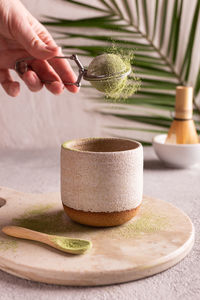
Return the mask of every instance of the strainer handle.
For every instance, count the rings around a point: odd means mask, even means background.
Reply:
[[[63,84],[68,85],[74,85],[78,87],[82,86],[81,85],[81,81],[86,71],[80,61],[77,55],[75,54],[74,54],[70,56],[56,56],[52,58],[61,59],[69,59],[74,60],[78,67],[79,71],[78,77],[76,82],[72,83],[73,82],[63,82]],[[30,69],[31,69],[30,65],[29,67],[27,61],[32,60],[35,58],[33,57],[27,57],[25,58],[24,58],[16,60],[15,64],[15,68],[16,72],[20,75],[22,75]],[[44,83],[50,83],[54,81],[42,80],[40,80]]]

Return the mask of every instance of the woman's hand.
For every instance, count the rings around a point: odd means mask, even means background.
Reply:
[[[54,94],[58,94],[62,93],[64,86],[62,82],[76,82],[76,77],[70,65],[66,59],[54,59],[53,57],[57,55],[63,55],[60,49],[44,26],[31,15],[19,0],[0,0],[0,82],[7,94],[14,97],[18,95],[20,90],[19,82],[13,81],[13,80],[8,69],[14,69],[16,60],[22,58],[33,56],[35,58],[30,65],[32,70],[25,72],[21,77],[31,91],[36,92],[40,90],[43,86],[42,80],[53,81],[55,82],[45,84],[47,89]],[[67,90],[76,93],[79,89],[75,86],[66,85]]]

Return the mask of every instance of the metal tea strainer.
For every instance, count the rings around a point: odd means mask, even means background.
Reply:
[[[91,82],[92,83],[99,82],[103,82],[107,83],[109,81],[115,80],[115,82],[119,80],[119,82],[124,78],[125,78],[132,72],[131,67],[125,68],[119,71],[111,73],[96,75],[97,74],[90,74],[87,69],[84,68],[77,55],[74,54],[70,56],[56,56],[53,58],[60,59],[69,59],[75,61],[75,62],[78,67],[79,72],[78,76],[77,81],[73,83],[71,82],[62,82],[66,85],[74,85],[78,87],[80,87],[82,78],[87,81]],[[18,59],[15,64],[15,70],[16,70],[18,74],[22,75],[27,71],[31,69],[31,65],[30,67],[27,62],[34,59],[34,57],[25,57],[27,58]],[[108,54],[103,54],[93,59],[90,65],[94,62],[94,60],[103,55],[107,55]],[[54,81],[42,80],[43,83],[50,83]]]

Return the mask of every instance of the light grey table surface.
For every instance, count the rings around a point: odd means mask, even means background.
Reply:
[[[200,191],[200,167],[184,170],[171,169],[165,168],[162,164],[156,157],[152,148],[149,147],[144,150],[145,157],[144,170],[144,194],[154,197],[161,198],[172,203],[181,209],[190,216],[195,226],[196,232],[196,240],[193,249],[185,259],[170,269],[166,271],[148,278],[132,282],[115,285],[99,287],[69,287],[44,284],[21,279],[0,271],[0,300],[21,299],[36,300],[45,299],[52,300],[63,299],[100,300],[125,299],[130,300],[135,299],[140,300],[157,300],[168,299],[195,300],[200,299]],[[4,186],[27,192],[37,193],[59,191],[59,149],[49,149],[47,150],[22,150],[0,150],[0,186]]]

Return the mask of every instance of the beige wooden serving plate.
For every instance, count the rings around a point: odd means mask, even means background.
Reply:
[[[31,280],[54,284],[84,286],[90,286],[119,283],[146,277],[168,269],[184,258],[192,248],[194,241],[194,228],[189,218],[180,210],[167,202],[145,196],[138,216],[122,226],[102,229],[83,226],[70,221],[64,213],[60,198],[59,193],[39,194],[32,194],[24,193],[1,187],[0,192],[0,206],[6,201],[5,205],[0,208],[0,229],[6,225],[17,225],[48,233],[91,240],[94,246],[87,254],[75,256],[61,252],[46,245],[37,242],[18,239],[10,237],[0,231],[0,269],[19,277]]]

